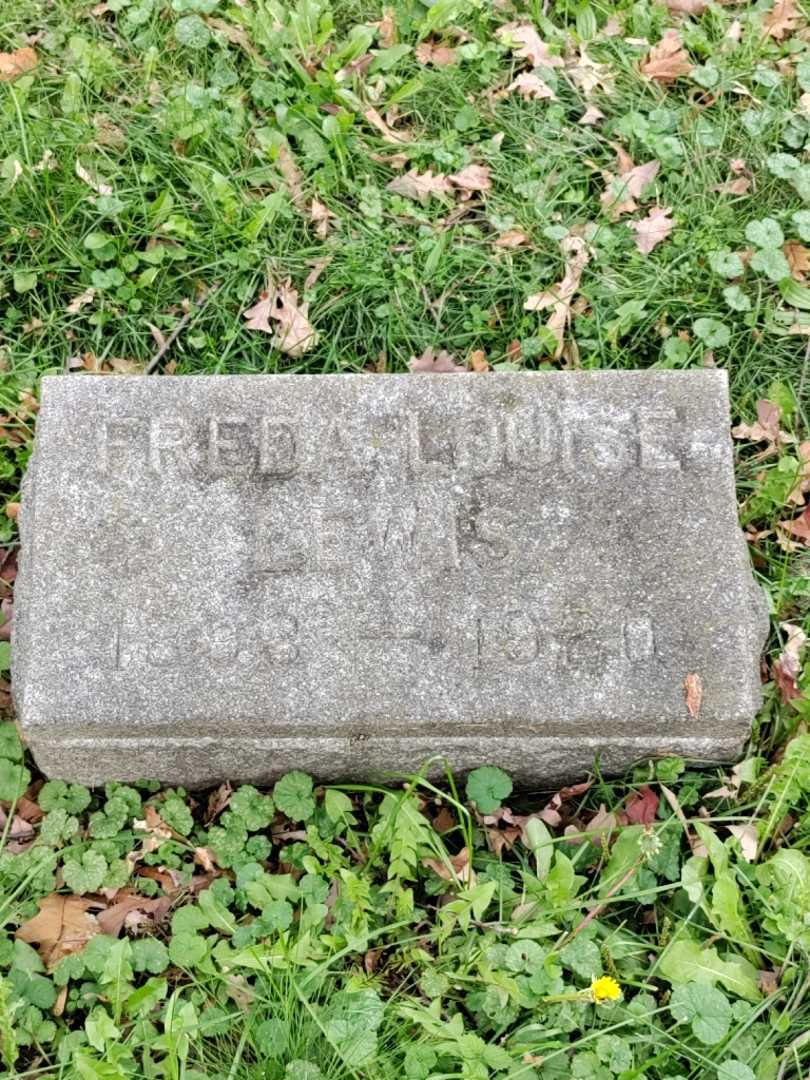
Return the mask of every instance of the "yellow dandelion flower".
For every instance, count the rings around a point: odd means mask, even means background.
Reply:
[[[622,997],[622,991],[618,982],[613,978],[609,976],[603,976],[592,981],[590,989],[591,998],[596,1005],[617,1001]]]

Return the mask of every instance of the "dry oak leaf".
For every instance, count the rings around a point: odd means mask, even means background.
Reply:
[[[377,29],[380,41],[383,48],[387,49],[396,44],[397,39],[396,13],[394,7],[388,7],[384,9],[382,18],[377,25]]]
[[[624,811],[624,815],[630,823],[648,825],[654,822],[657,814],[659,798],[656,792],[648,785],[644,785],[641,789],[630,796]]]
[[[315,346],[319,336],[308,320],[308,303],[299,304],[297,291],[288,279],[278,286],[269,281],[267,289],[260,294],[259,301],[242,315],[247,319],[246,328],[271,334],[273,346],[293,357],[301,356]]]
[[[98,925],[101,932],[117,937],[125,924],[131,925],[132,921],[129,917],[132,912],[137,912],[144,916],[154,917],[156,911],[162,908],[166,910],[171,906],[172,900],[168,897],[157,899],[148,898],[140,895],[122,892],[117,894],[117,901],[98,915]],[[139,922],[145,921],[141,918]]]
[[[693,69],[693,65],[688,55],[684,49],[681,37],[678,31],[673,29],[667,29],[658,44],[652,47],[647,58],[641,66],[641,71],[647,78],[666,85],[673,82],[679,77],[689,75]]]
[[[303,175],[299,169],[291,151],[286,145],[279,148],[277,161],[279,169],[284,179],[291,201],[296,209],[302,212],[307,210],[306,199],[303,189]]]
[[[776,40],[781,40],[795,29],[801,17],[796,6],[796,0],[776,0],[773,9],[764,18],[762,24],[763,32]]]
[[[466,373],[468,369],[464,366],[456,364],[452,356],[445,350],[441,350],[437,355],[432,347],[427,347],[420,357],[411,357],[409,364],[410,370],[415,373]]]
[[[643,255],[649,254],[657,245],[668,237],[674,227],[674,222],[671,216],[672,208],[653,207],[647,217],[638,221],[628,222],[629,227],[636,232],[636,248]]]
[[[410,136],[406,133],[399,133],[395,131],[389,126],[376,109],[369,107],[364,111],[363,115],[368,122],[380,132],[386,142],[397,144],[401,144],[409,141]]]
[[[468,849],[464,847],[458,854],[449,858],[449,865],[431,858],[422,859],[422,864],[433,870],[441,878],[446,881],[459,881],[469,885],[475,881]]]
[[[805,279],[803,275],[810,271],[810,249],[797,242],[789,241],[784,244],[782,249],[790,267],[792,277],[802,283]]]
[[[12,81],[32,70],[37,66],[38,58],[34,49],[30,47],[24,47],[9,53],[0,53],[0,81]]]
[[[605,114],[597,107],[591,104],[587,109],[578,122],[579,124],[587,126],[592,126],[596,124],[601,120],[605,118]]]
[[[310,220],[315,226],[316,235],[321,239],[325,239],[329,233],[331,222],[337,220],[337,216],[323,203],[314,196],[310,206]]]
[[[531,72],[525,72],[518,75],[514,81],[507,88],[509,92],[518,91],[525,100],[538,100],[542,99],[557,100],[555,93],[541,77]]]
[[[397,194],[426,203],[432,195],[438,197],[452,192],[453,185],[445,174],[435,174],[429,169],[421,174],[414,168],[403,175],[395,178],[387,184],[386,189]]]
[[[113,190],[112,186],[99,180],[90,173],[82,166],[78,158],[75,163],[75,172],[78,177],[100,195],[106,195],[108,196],[113,194]]]
[[[597,88],[601,88],[604,93],[609,96],[615,92],[615,80],[613,72],[608,65],[594,61],[588,55],[583,45],[581,47],[578,59],[566,61],[565,72],[588,99]]]
[[[758,456],[763,459],[778,452],[778,447],[796,442],[795,436],[781,430],[779,426],[782,411],[781,407],[766,399],[759,399],[757,403],[757,421],[751,425],[743,423],[732,428],[731,433],[734,438],[748,440],[754,442],[767,442],[769,446]]]
[[[536,29],[530,23],[511,23],[500,27],[495,34],[514,52],[517,57],[528,59],[533,66],[561,67],[565,64],[562,58],[551,54],[548,46],[540,37]]]
[[[799,626],[786,622],[780,624],[781,629],[787,633],[787,640],[783,651],[773,665],[774,680],[779,690],[782,701],[786,703],[803,695],[797,683],[801,672],[801,654],[807,643],[807,637]]]
[[[721,194],[742,195],[747,194],[751,186],[751,180],[747,177],[739,176],[730,179],[713,187],[713,191]]]
[[[804,440],[797,448],[800,461],[799,475],[788,497],[788,501],[800,507],[804,504],[806,495],[810,490],[810,440]]]
[[[582,273],[589,260],[589,254],[586,242],[582,237],[569,233],[560,243],[566,267],[563,279],[551,289],[529,296],[524,303],[524,310],[536,311],[551,308],[552,312],[545,326],[552,333],[557,343],[554,354],[556,360],[562,355],[565,329],[570,319],[573,298],[578,290]]]
[[[467,166],[458,173],[451,175],[447,178],[456,188],[460,189],[462,199],[468,199],[476,192],[489,190],[492,186],[490,177],[491,171],[490,166],[472,164]]]
[[[521,230],[507,230],[498,237],[495,242],[495,247],[511,249],[516,248],[531,243],[530,237],[526,233]]]
[[[704,13],[708,6],[707,0],[666,0],[666,5],[670,13],[675,14],[684,14],[688,15],[699,16]]]
[[[96,294],[96,289],[92,287],[88,287],[83,293],[77,295],[66,307],[66,313],[72,314],[76,314],[85,306],[93,302]]]
[[[732,825],[728,826],[728,830],[740,843],[743,858],[748,862],[752,863],[756,861],[758,848],[758,836],[756,828],[753,824],[748,823],[741,825]]]
[[[14,936],[29,944],[37,944],[39,955],[50,972],[63,957],[81,950],[93,936],[101,932],[96,917],[89,912],[90,907],[99,907],[98,902],[90,901],[78,896],[64,895],[54,893],[38,901],[39,913],[20,926]]]
[[[620,153],[620,174],[618,178],[609,175],[609,185],[599,198],[604,212],[613,220],[626,213],[634,212],[637,208],[636,199],[641,197],[644,190],[656,177],[660,168],[660,161],[654,160],[635,167],[625,153],[626,163]]]
[[[794,537],[810,547],[810,506],[803,513],[796,518],[791,520],[784,520],[779,522],[780,528],[790,536]],[[789,550],[795,549],[796,545],[790,544]]]
[[[455,50],[451,47],[439,44],[429,39],[420,43],[415,50],[415,57],[418,63],[423,65],[450,66],[456,63],[457,58]]]
[[[693,719],[697,719],[700,712],[703,700],[703,688],[700,676],[696,673],[688,673],[684,679],[683,686],[687,710]]]
[[[491,368],[486,358],[485,350],[480,349],[471,351],[468,357],[468,363],[470,368],[474,371],[480,373],[490,372]]]

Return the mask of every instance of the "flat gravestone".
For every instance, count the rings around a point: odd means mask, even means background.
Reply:
[[[723,371],[372,376],[46,377],[35,454],[25,484],[13,671],[18,714],[36,759],[45,774],[87,782],[148,777],[192,786],[227,779],[262,782],[297,767],[326,780],[417,770],[431,755],[444,755],[456,769],[498,763],[523,782],[552,782],[586,772],[597,757],[607,772],[652,755],[679,754],[703,760],[730,760],[741,752],[760,699],[759,654],[767,622],[737,520]]]

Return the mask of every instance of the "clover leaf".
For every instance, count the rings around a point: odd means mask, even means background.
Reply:
[[[694,982],[675,987],[668,1007],[675,1021],[689,1023],[696,1038],[706,1045],[714,1045],[720,1042],[728,1032],[732,1017],[731,1007],[725,995],[715,987]]]
[[[777,221],[769,217],[759,220],[753,220],[748,223],[745,230],[746,239],[751,243],[760,248],[779,248],[784,242],[783,232]]]
[[[494,812],[512,792],[513,786],[511,778],[500,768],[493,766],[484,766],[472,771],[467,778],[466,787],[467,799],[474,804],[480,813],[489,814]]]
[[[252,785],[242,785],[232,796],[229,805],[229,811],[242,820],[248,831],[255,831],[266,828],[272,821],[275,810],[273,802],[269,796],[263,795]]]
[[[63,809],[70,814],[79,814],[88,807],[91,801],[91,793],[87,788],[79,784],[69,783],[62,780],[52,780],[46,782],[40,790],[38,798],[38,803],[41,809],[46,813],[59,809]]]
[[[282,812],[293,821],[306,821],[315,813],[315,801],[313,795],[313,782],[311,777],[300,771],[291,771],[279,779],[274,788],[273,795],[275,803]]]
[[[179,44],[195,50],[204,49],[209,43],[212,37],[211,33],[204,21],[196,14],[191,14],[179,19],[174,29],[175,37]]]
[[[719,348],[728,344],[731,336],[731,331],[725,323],[712,318],[701,318],[694,321],[693,326],[694,334],[709,348]]]
[[[108,866],[106,859],[96,851],[91,849],[84,852],[79,860],[75,858],[66,860],[63,866],[63,874],[65,883],[72,892],[77,895],[96,892],[101,886],[107,874]]]

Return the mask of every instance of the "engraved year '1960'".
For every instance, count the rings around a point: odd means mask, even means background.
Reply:
[[[525,406],[516,409],[447,418],[406,411],[363,423],[350,417],[331,419],[327,422],[233,415],[207,416],[194,423],[182,416],[123,416],[105,421],[98,430],[96,459],[99,471],[113,475],[138,465],[157,476],[192,469],[214,478],[226,475],[259,475],[282,478],[331,472],[352,476],[377,467],[428,479],[461,472],[482,476],[508,469],[531,473],[548,468],[573,470],[584,465],[602,469],[678,470],[699,467],[724,456],[729,448],[713,432],[698,433],[688,441],[684,438],[682,419],[674,408],[640,408],[606,413],[597,409]]]

